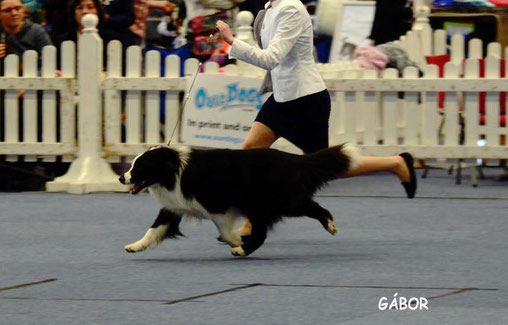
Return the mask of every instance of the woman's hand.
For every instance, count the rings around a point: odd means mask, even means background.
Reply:
[[[230,28],[228,24],[220,20],[216,23],[216,27],[219,32],[221,36],[228,44],[232,45],[233,41],[234,41],[234,37]]]

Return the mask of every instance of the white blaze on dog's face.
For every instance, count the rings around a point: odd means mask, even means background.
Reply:
[[[134,159],[131,164],[131,166],[129,170],[121,176],[120,181],[122,183],[128,185],[132,185],[131,179],[132,177],[131,172],[133,169],[135,165],[136,161],[139,157],[143,155],[144,154],[141,154],[134,158]]]
[[[151,149],[136,157],[133,161],[129,170],[118,179],[122,184],[135,185],[130,189],[131,194],[136,194],[148,187],[156,184],[160,184],[171,190],[173,189],[179,169],[180,162],[178,152],[175,151],[166,147],[157,147]]]

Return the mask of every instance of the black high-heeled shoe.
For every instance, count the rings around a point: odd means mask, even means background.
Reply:
[[[414,161],[412,155],[406,152],[399,154],[402,158],[403,158],[408,168],[410,174],[410,178],[409,182],[401,182],[401,183],[405,190],[407,194],[407,197],[410,199],[414,198],[417,188],[417,179],[414,167]]]

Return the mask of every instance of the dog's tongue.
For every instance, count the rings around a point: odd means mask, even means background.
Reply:
[[[144,187],[144,182],[143,182],[135,184],[130,190],[130,193],[134,195],[139,193]]]

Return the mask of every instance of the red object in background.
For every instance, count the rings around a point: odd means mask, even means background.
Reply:
[[[220,51],[224,46],[224,41],[220,38],[216,38],[212,39],[208,36],[195,36],[193,40],[193,44],[192,51],[195,55],[211,55],[215,52]]]
[[[494,4],[499,7],[508,7],[508,0],[490,0],[488,1]]]
[[[506,126],[506,92],[502,92],[499,96],[500,104],[500,118],[499,122],[500,126]],[[485,114],[486,110],[486,92],[479,92],[480,116],[480,122],[483,126],[486,122],[486,118]],[[479,59],[480,78],[485,78],[485,59]],[[505,63],[506,65],[505,59],[500,59],[500,67],[501,71],[500,73],[500,77],[505,77]]]
[[[506,125],[506,115],[501,115],[500,118],[500,125],[501,127],[505,127]],[[485,114],[480,114],[480,121],[481,125],[485,125],[486,121],[486,117]]]
[[[480,108],[480,112],[481,114],[485,114],[486,99],[486,92],[482,92],[479,94]],[[502,92],[504,93],[500,93],[500,105],[501,115],[505,115],[506,113],[506,92]],[[485,59],[479,59],[479,63],[480,75],[481,78],[485,78]],[[500,77],[504,79],[506,70],[505,69],[505,59],[501,59],[500,62],[500,70],[501,68]]]
[[[429,64],[434,64],[438,66],[440,78],[444,77],[444,68],[446,63],[450,61],[450,57],[447,53],[442,55],[428,56],[427,55],[426,59]],[[506,92],[502,92],[499,96],[500,102],[500,126],[506,126]],[[479,103],[480,123],[485,125],[486,97],[486,92],[479,92]],[[478,59],[479,63],[479,68],[480,78],[485,78],[485,59]],[[444,108],[445,92],[438,92],[438,108]],[[506,71],[505,69],[506,63],[505,59],[500,59],[500,77],[503,78],[506,76]]]
[[[450,61],[450,55],[448,54],[444,54],[442,55],[426,56],[427,63],[430,64],[434,64],[438,66],[439,72],[439,77],[442,78],[444,77],[444,68],[446,63]],[[439,92],[438,95],[438,107],[440,108],[444,108],[445,93],[443,92]]]

